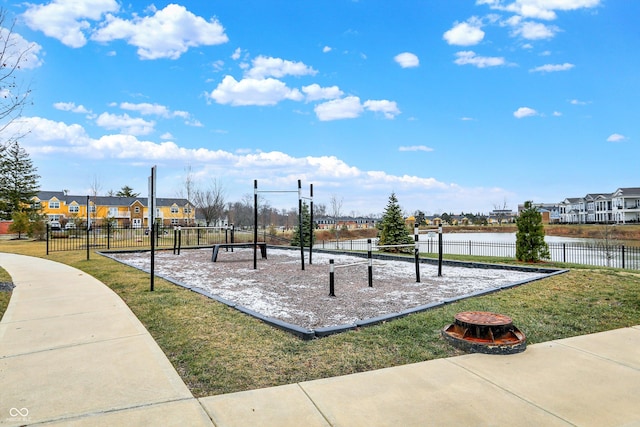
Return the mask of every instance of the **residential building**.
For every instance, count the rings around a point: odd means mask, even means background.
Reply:
[[[63,192],[47,191],[41,191],[33,200],[34,204],[40,204],[42,214],[46,215],[49,222],[57,222],[63,227],[68,227],[68,225],[83,224],[87,221],[87,208],[90,223],[102,226],[107,220],[117,227],[147,228],[149,224],[148,198],[144,197],[90,196],[67,195]],[[176,225],[186,226],[195,224],[195,208],[187,199],[177,198],[156,198],[156,222],[165,226]]]
[[[377,223],[379,220],[373,218],[359,217],[341,217],[337,219],[337,228],[356,229],[364,229],[375,228]],[[319,218],[314,218],[314,221],[317,225],[318,229],[330,229],[335,228],[336,220],[332,217],[321,217]]]
[[[590,193],[583,197],[575,198],[566,198],[557,205],[559,220],[560,223],[572,224],[591,224],[596,223],[607,224],[611,223],[620,224],[627,224],[640,223],[640,187],[630,187],[628,188],[619,188],[612,193]]]

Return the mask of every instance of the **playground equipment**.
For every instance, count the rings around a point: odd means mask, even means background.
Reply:
[[[303,220],[302,216],[303,200],[304,199],[310,200],[310,219],[309,232],[310,236],[309,255],[309,263],[312,264],[313,238],[313,184],[310,184],[310,197],[302,197],[301,180],[298,180],[298,190],[258,190],[258,181],[254,179],[254,232],[253,253],[254,257],[253,268],[257,269],[258,230],[258,193],[298,193],[300,246],[301,264],[301,269],[305,270],[304,253],[304,243]]]
[[[372,246],[372,240],[367,238],[367,261],[360,262],[342,265],[335,265],[334,259],[330,259],[329,264],[330,262],[330,289],[329,296],[335,296],[335,269],[359,265],[368,264],[368,283],[369,287],[373,287],[373,269]],[[414,257],[416,280],[416,284],[421,282],[420,274],[419,241],[420,231],[418,227],[414,227],[414,244],[384,245],[376,245],[376,249],[385,248],[393,248],[414,247]],[[439,225],[437,230],[439,235],[439,240],[438,273],[438,277],[442,277],[442,225]],[[434,230],[422,230],[430,233]]]

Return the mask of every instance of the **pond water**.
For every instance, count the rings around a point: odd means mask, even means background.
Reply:
[[[443,241],[448,242],[465,242],[470,241],[482,243],[516,243],[516,233],[477,233],[471,232],[469,233],[443,233]],[[570,243],[589,242],[593,240],[589,239],[565,237],[557,236],[545,236],[545,241],[548,243]],[[427,241],[431,239],[437,241],[438,237],[437,232],[432,234],[420,234],[420,241]]]

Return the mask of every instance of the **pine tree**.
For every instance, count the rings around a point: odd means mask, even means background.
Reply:
[[[27,153],[15,140],[5,145],[0,147],[0,219],[11,219],[13,212],[26,212],[30,214],[37,210],[33,205],[32,198],[37,195],[39,187],[38,183],[39,175],[35,172],[37,171]]]
[[[308,204],[303,202],[302,207],[302,223],[303,231],[302,229],[303,239],[303,246],[308,247],[310,246],[310,229],[311,218],[309,206]],[[298,223],[295,228],[291,241],[291,246],[300,246],[300,224]],[[315,244],[315,235],[311,232],[311,236],[313,236],[313,241]]]
[[[397,199],[395,193],[392,193],[386,207],[380,224],[379,245],[393,245],[410,244],[414,242],[414,240],[410,235],[406,227],[403,215]],[[385,251],[396,252],[401,248],[384,248]]]
[[[550,255],[548,246],[544,239],[544,230],[542,222],[542,216],[534,206],[530,200],[524,203],[524,209],[517,218],[516,223],[518,230],[516,234],[516,257],[519,261],[530,262],[537,262],[543,259],[549,259]]]

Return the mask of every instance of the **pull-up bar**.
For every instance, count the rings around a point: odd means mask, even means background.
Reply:
[[[313,184],[310,184],[310,197],[302,197],[301,180],[298,180],[298,190],[258,190],[258,181],[254,179],[254,243],[253,247],[254,253],[254,261],[253,268],[257,269],[258,216],[258,193],[298,193],[299,207],[299,233],[301,257],[301,269],[305,270],[304,257],[304,244],[303,221],[302,215],[303,199],[310,200],[310,222],[309,229],[310,235],[309,258],[309,264],[312,264],[313,232]]]

